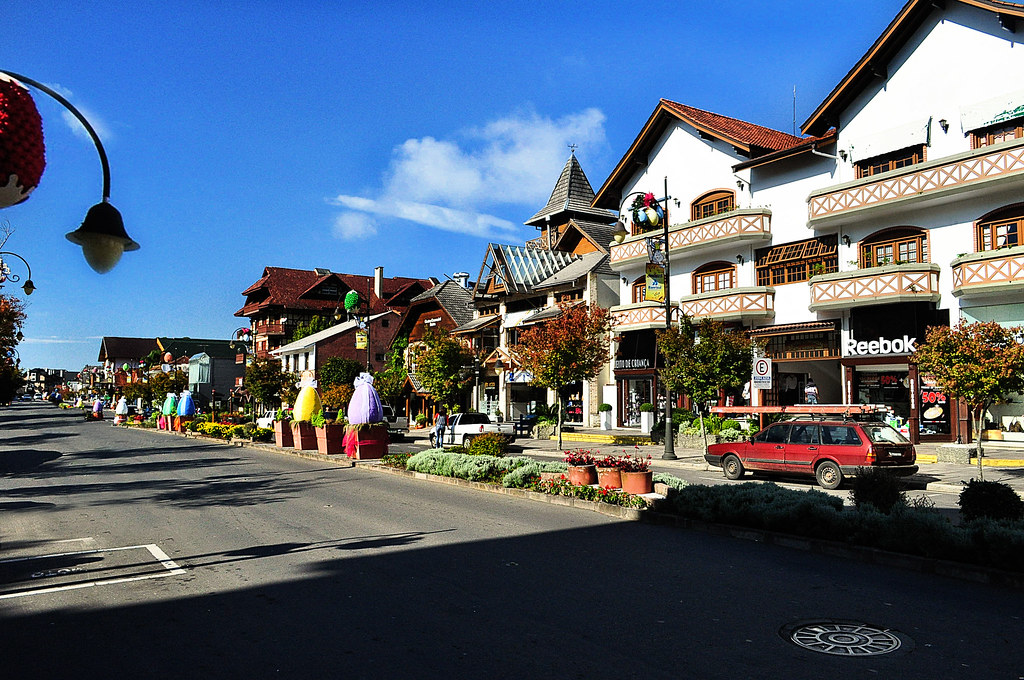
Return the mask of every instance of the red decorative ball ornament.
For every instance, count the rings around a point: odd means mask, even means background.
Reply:
[[[17,81],[0,73],[0,208],[5,208],[24,201],[39,183],[45,166],[45,152],[41,117],[28,90]]]

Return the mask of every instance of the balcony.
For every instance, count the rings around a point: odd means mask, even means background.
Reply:
[[[771,237],[771,211],[763,208],[741,209],[703,219],[669,226],[669,251],[674,257],[705,245],[731,245],[751,241],[768,241]],[[610,249],[610,263],[613,269],[623,265],[647,260],[648,256],[645,238],[664,234],[662,229],[654,229],[646,233],[630,236],[621,244],[613,244]]]
[[[666,328],[665,319],[665,306],[659,303],[651,302],[633,304],[610,307],[611,322],[612,328],[617,332],[650,329],[662,329]]]
[[[281,336],[285,335],[284,325],[281,323],[264,323],[256,326],[255,331],[256,335],[275,336]]]
[[[809,309],[814,312],[852,308],[852,307],[916,301],[936,302],[940,299],[939,284],[940,265],[929,263],[897,264],[814,276],[809,280],[811,297]]]
[[[727,289],[680,298],[679,303],[681,312],[693,318],[709,317],[721,321],[768,321],[775,317],[774,302],[775,289],[771,287],[751,287]]]
[[[1024,290],[1024,246],[1014,247],[963,255],[952,261],[953,285],[953,296],[966,298],[979,298],[1001,296],[1015,296],[1017,300]]]
[[[808,198],[809,226],[815,228],[832,225],[841,220],[849,221],[851,215],[868,215],[880,210],[901,207],[917,209],[927,205],[953,200],[959,194],[969,191],[976,195],[1011,189],[1024,189],[1024,139],[1016,139],[892,171],[812,192]]]

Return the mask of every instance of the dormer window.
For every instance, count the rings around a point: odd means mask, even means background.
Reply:
[[[329,283],[321,286],[320,291],[322,295],[329,297],[335,297],[339,295],[339,286],[335,283]]]
[[[704,195],[695,200],[691,205],[691,220],[697,220],[707,218],[719,214],[731,211],[735,208],[735,192],[724,190],[715,190]]]
[[[862,178],[879,174],[923,162],[925,158],[925,145],[916,145],[885,154],[857,161],[855,165],[857,178]]]
[[[1024,117],[1020,117],[971,132],[971,148],[976,149],[1009,140],[1024,137]]]

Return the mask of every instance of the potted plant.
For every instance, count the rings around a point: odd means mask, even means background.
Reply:
[[[563,460],[568,466],[568,475],[570,483],[574,485],[592,485],[597,483],[597,473],[594,457],[589,450],[577,449],[574,451],[566,451]]]
[[[654,422],[654,406],[650,403],[642,403],[639,408],[641,419],[641,434],[649,435],[652,429]]]
[[[601,403],[598,407],[598,411],[600,415],[600,426],[602,430],[612,430],[612,408],[611,404],[605,403]]]
[[[321,410],[311,418],[310,423],[315,431],[318,452],[323,455],[335,455],[343,453],[344,423],[341,419],[333,421],[328,421]]]
[[[633,494],[644,494],[653,492],[653,473],[650,469],[651,457],[642,458],[638,455],[634,456],[627,455],[618,459],[623,491]]]
[[[386,423],[363,423],[361,424],[349,424],[345,426],[345,451],[348,456],[357,460],[368,459],[378,459],[387,454],[389,440]]]
[[[610,489],[619,489],[622,485],[619,463],[619,459],[614,456],[606,456],[596,461],[597,483],[600,487]]]
[[[293,445],[293,439],[290,419],[283,409],[278,409],[275,414],[273,424],[275,436],[275,442],[276,446],[284,448],[291,448]]]
[[[416,427],[419,429],[424,429],[427,419],[426,414],[421,413],[417,415],[416,414],[415,419]]]

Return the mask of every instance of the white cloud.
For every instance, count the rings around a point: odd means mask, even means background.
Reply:
[[[355,240],[376,235],[378,230],[375,221],[364,214],[353,212],[340,213],[335,219],[332,230],[333,235],[342,240]],[[360,209],[366,210],[365,200],[360,200],[363,205]]]
[[[92,111],[73,101],[73,92],[69,89],[58,84],[47,83],[46,85],[69,101],[89,122],[102,142],[111,139],[112,135],[109,127],[101,117]],[[91,137],[81,122],[68,109],[62,109],[61,114],[64,122],[76,136],[91,141]]]
[[[27,344],[92,344],[92,340],[72,339],[52,337],[39,338],[25,337],[21,342]]]
[[[598,109],[591,108],[556,119],[544,117],[531,110],[522,111],[462,132],[460,140],[440,140],[433,137],[409,139],[394,149],[392,163],[382,179],[382,189],[377,199],[341,195],[329,201],[353,210],[404,219],[435,228],[490,238],[498,234],[516,233],[521,226],[488,213],[501,205],[522,206],[525,212],[536,210],[546,202],[568,155],[568,144],[573,143],[588,149],[599,149],[605,145],[604,114]]]

